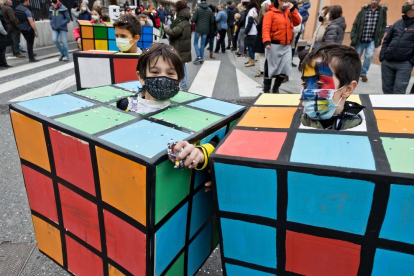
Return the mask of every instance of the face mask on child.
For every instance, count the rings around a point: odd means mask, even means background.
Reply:
[[[99,22],[100,20],[99,21],[99,16],[93,15],[92,17],[95,22]]]
[[[145,84],[144,89],[153,97],[158,100],[166,100],[171,98],[175,96],[179,91],[179,84],[178,80],[163,76],[161,77],[147,77],[145,80]]]
[[[311,119],[316,120],[326,120],[331,118],[342,100],[342,96],[336,104],[333,101],[333,96],[335,92],[340,90],[346,86],[344,86],[338,89],[304,89],[302,92],[302,104],[304,107],[304,111]]]
[[[123,52],[126,52],[134,45],[129,43],[131,39],[123,38],[116,38],[116,43],[118,48]]]
[[[82,11],[86,11],[88,9],[86,7],[82,7]]]

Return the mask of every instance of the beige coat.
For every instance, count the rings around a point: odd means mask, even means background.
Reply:
[[[330,21],[325,19],[322,24],[319,25],[313,36],[313,37],[310,50],[309,51],[309,52],[313,49],[315,42],[321,42],[322,40],[327,27],[329,25]]]

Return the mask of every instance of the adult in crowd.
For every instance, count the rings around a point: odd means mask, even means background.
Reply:
[[[360,56],[360,58],[365,50],[365,55],[361,75],[362,82],[368,82],[367,76],[366,76],[371,64],[373,56],[375,52],[375,48],[378,48],[381,44],[385,31],[387,23],[387,6],[380,6],[379,4],[381,0],[371,0],[371,4],[367,4],[363,5],[354,22],[351,33],[351,46],[355,48]]]
[[[79,15],[80,10],[79,5],[80,4],[76,1],[74,1],[71,9],[72,21],[74,22],[73,25],[74,23],[74,28],[78,27],[78,22],[77,22]]]
[[[0,18],[0,69],[2,70],[10,68],[11,66],[7,64],[6,55],[6,47],[11,46],[13,43],[11,36],[7,32],[7,25],[5,21],[1,15]]]
[[[124,4],[123,5],[124,9],[130,6],[130,4],[128,0],[125,0]]]
[[[28,54],[29,62],[36,62],[39,61],[35,59],[33,48],[35,37],[38,37],[38,33],[35,24],[32,14],[28,7],[30,6],[29,0],[21,0],[20,5],[16,9],[16,16],[19,21],[19,28],[22,34],[26,41]]]
[[[82,2],[80,6],[80,9],[78,17],[79,20],[84,20],[91,21],[92,18],[91,13],[87,4],[88,3]]]
[[[318,47],[322,44],[322,40],[326,30],[330,22],[329,17],[330,9],[329,5],[322,8],[322,10],[320,16],[318,17],[319,25],[314,34],[312,38],[311,46],[309,50],[309,52]]]
[[[380,53],[382,83],[383,94],[405,94],[411,75],[414,64],[414,32],[411,30],[414,30],[414,0],[408,0],[408,2],[402,6],[403,18],[395,22],[391,27],[383,41]]]
[[[20,58],[25,58],[25,57],[20,51],[19,46],[20,40],[20,36],[19,23],[17,17],[15,16],[15,12],[12,7],[13,4],[11,0],[6,0],[2,8],[2,14],[7,26],[7,31],[11,37],[13,41],[12,50],[14,56]]]
[[[268,4],[265,2],[263,2],[260,9],[259,15],[257,19],[258,24],[257,25],[257,35],[254,42],[253,51],[255,52],[259,62],[259,70],[255,77],[263,77],[265,58],[265,47],[263,43],[262,37],[262,33],[263,19],[268,9]]]
[[[244,57],[246,49],[245,46],[244,42],[245,38],[245,27],[247,12],[247,6],[249,2],[244,1],[243,3],[242,1],[241,16],[241,17],[238,23],[239,28],[238,41],[237,40],[238,46],[239,51],[235,54],[239,57]]]
[[[208,44],[208,48],[210,53],[210,59],[215,59],[214,54],[213,56],[214,46],[214,41],[217,34],[217,24],[216,26],[214,15],[213,17],[213,21],[210,25],[209,32],[207,36],[206,43],[206,48]],[[212,5],[210,3],[209,7],[212,11],[213,15],[216,11],[216,8]]]
[[[228,45],[226,49],[231,49],[229,48],[234,47],[232,45],[234,33],[235,19],[234,15],[239,11],[233,6],[231,1],[228,1],[227,4],[227,10],[226,8],[227,16],[227,25],[228,27],[227,31]]]
[[[227,31],[228,26],[227,25],[227,18],[228,20],[227,14],[224,9],[224,6],[220,3],[217,7],[218,12],[215,18],[215,20],[218,26],[219,39],[216,44],[215,53],[219,53],[220,47],[221,47],[222,54],[223,53],[225,53],[225,39]]]
[[[245,44],[248,49],[248,58],[246,62],[245,63],[245,67],[255,66],[255,54],[253,48],[256,37],[258,33],[256,25],[257,24],[255,20],[258,16],[258,4],[257,0],[250,0],[247,12],[245,32]]]
[[[197,56],[193,63],[196,64],[202,64],[204,60],[204,51],[206,38],[210,31],[210,26],[214,21],[212,11],[206,1],[207,0],[201,0],[201,3],[198,4],[196,9],[194,13],[191,18],[191,22],[195,24],[194,35],[194,45],[195,51]],[[201,38],[201,44],[198,43]]]
[[[343,13],[342,8],[340,5],[334,5],[333,7],[332,5],[329,15],[330,21],[331,21],[325,31],[324,35],[322,39],[322,43],[331,43],[342,44],[344,37],[346,26],[345,20],[342,16]]]
[[[92,8],[95,9],[93,8],[97,8],[101,10],[102,13],[102,6],[101,1],[95,1],[93,4]]]
[[[300,14],[302,21],[300,25],[294,29],[295,34],[294,35],[294,42],[291,43],[292,47],[292,57],[294,56],[298,42],[302,33],[303,33],[305,28],[305,24],[309,18],[309,14],[308,10],[311,6],[311,2],[308,0],[299,0],[298,2],[295,0],[291,0],[292,3],[297,6],[298,13]]]
[[[159,5],[159,8],[157,9],[157,13],[160,20],[163,25],[166,21],[167,16],[167,12],[166,11],[162,5]],[[177,10],[176,12],[178,13]]]
[[[174,5],[177,13],[177,17],[174,21],[171,27],[164,27],[164,32],[168,35],[170,44],[172,46],[177,50],[183,63],[184,67],[184,76],[183,80],[180,85],[181,89],[186,91],[187,76],[187,72],[185,63],[192,61],[191,54],[191,26],[189,20],[191,17],[188,7],[187,2],[180,0],[175,3]]]
[[[273,93],[279,93],[279,88],[286,76],[290,76],[292,66],[291,68],[292,53],[290,44],[293,37],[293,27],[301,24],[301,18],[293,4],[285,0],[274,0],[274,6],[268,6],[268,12],[264,15],[262,33],[263,42],[265,46],[265,52],[264,81],[264,92],[269,94],[271,85],[272,78],[276,78],[272,90]]]
[[[50,24],[52,28],[52,37],[53,41],[61,54],[59,61],[68,61],[69,59],[67,39],[67,34],[68,30],[67,25],[70,21],[69,13],[67,9],[60,1],[56,0],[52,0],[52,3],[49,10],[49,16]],[[59,35],[62,42],[62,45],[60,44],[59,39]]]

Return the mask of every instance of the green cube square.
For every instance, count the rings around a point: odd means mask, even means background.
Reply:
[[[222,119],[223,117],[215,115],[184,106],[179,106],[166,110],[151,117],[155,119],[162,120],[175,124],[178,126],[183,127],[189,129],[193,131],[200,131],[209,126]]]
[[[94,25],[94,35],[95,39],[108,39],[108,28],[106,27],[102,27]]]
[[[155,210],[155,223],[157,223],[188,195],[190,190],[191,176],[191,170],[179,170],[175,169],[170,160],[168,160],[156,166]]]
[[[395,172],[406,173],[414,173],[414,139],[402,138],[391,138],[383,137],[381,138],[383,145],[384,149],[390,165],[391,171]]]
[[[135,94],[133,93],[119,89],[109,86],[104,86],[106,87],[102,87],[84,90],[76,92],[75,93],[75,94],[95,100],[101,102],[107,102],[118,99],[126,97],[132,96]]]
[[[90,109],[82,112],[67,116],[58,118],[57,117],[56,121],[90,134],[94,134],[129,121],[135,119],[136,117],[104,107],[100,107],[98,108]]]
[[[182,103],[196,99],[200,98],[201,96],[195,94],[189,93],[182,91],[180,91],[177,95],[172,98],[171,97],[171,101],[173,101],[178,103]]]

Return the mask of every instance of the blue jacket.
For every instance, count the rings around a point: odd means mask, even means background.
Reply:
[[[166,23],[165,22],[165,18],[167,17],[167,13],[164,8],[163,10],[158,9],[157,12],[157,13],[162,24]]]
[[[308,10],[311,6],[310,0],[309,2],[305,3],[304,4],[302,7],[298,8],[298,11],[302,18],[302,23],[304,23],[308,20],[309,16],[309,14]]]
[[[58,9],[54,9],[51,5],[49,11],[49,16],[50,24],[53,30],[64,31],[68,32],[67,25],[70,21],[70,17],[69,13],[67,9],[64,5],[60,4],[57,8]]]
[[[227,30],[228,27],[227,22],[228,17],[226,11],[223,9],[217,14],[216,19],[216,23],[220,24],[219,25],[219,28],[220,30],[225,29]]]

